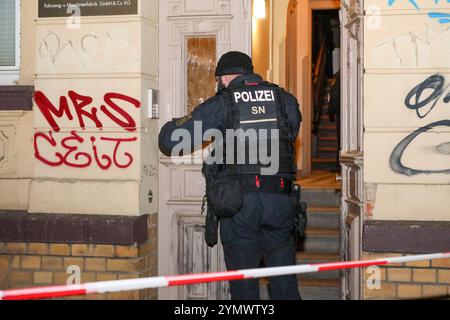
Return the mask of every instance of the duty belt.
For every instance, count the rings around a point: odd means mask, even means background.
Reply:
[[[290,195],[292,190],[293,182],[287,179],[275,176],[246,175],[243,175],[238,178],[241,183],[243,192],[246,193],[262,192],[269,193],[279,193],[286,194]]]

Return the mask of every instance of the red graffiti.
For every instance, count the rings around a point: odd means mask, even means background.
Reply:
[[[130,138],[115,138],[101,137],[100,140],[104,144],[113,144],[114,150],[112,155],[102,154],[100,155],[96,144],[97,140],[94,136],[90,137],[90,146],[88,147],[85,139],[80,136],[76,131],[72,131],[69,136],[61,139],[59,144],[53,136],[54,133],[51,131],[47,133],[40,132],[35,134],[34,140],[35,156],[38,160],[45,164],[53,167],[57,167],[65,165],[74,168],[86,168],[95,162],[98,167],[103,170],[107,170],[113,165],[120,169],[124,169],[129,168],[132,164],[134,159],[130,153],[126,152],[121,153],[121,145],[138,141],[138,137]],[[41,153],[40,149],[43,143],[47,143],[52,149],[56,149],[54,154],[45,156]],[[80,148],[91,151],[89,152],[81,152]],[[120,158],[123,157],[127,159],[121,163]],[[64,150],[62,153],[56,150]]]
[[[45,139],[52,147],[56,147],[57,143],[54,138],[52,132],[49,132],[49,133],[48,137],[46,134],[42,133],[36,133],[34,137],[34,141],[35,157],[40,161],[50,166],[56,167],[57,166],[61,166],[64,162],[63,156],[59,153],[56,153],[55,156],[59,160],[57,161],[53,161],[43,157],[39,152],[38,143],[39,138]]]
[[[137,131],[136,123],[132,116],[126,111],[126,107],[131,107],[131,110],[140,108],[141,104],[138,100],[119,93],[106,93],[103,98],[104,102],[99,108],[93,105],[93,98],[82,95],[72,90],[68,92],[68,97],[60,96],[59,105],[55,106],[42,91],[35,91],[34,98],[37,106],[52,129],[48,133],[40,132],[36,133],[34,139],[35,158],[48,166],[56,167],[65,166],[73,168],[87,168],[95,164],[102,170],[107,170],[114,166],[120,169],[130,168],[134,160],[132,155],[124,150],[125,146],[138,140],[138,138],[119,138],[90,136],[90,139],[85,139],[74,130],[67,136],[61,134],[59,140],[55,139],[54,134],[61,132],[61,125],[56,121],[65,118],[72,122],[77,117],[77,126],[84,130],[86,126],[86,121],[90,121],[99,129],[103,129],[102,119],[106,117],[122,128],[129,132]],[[49,154],[43,154],[43,148],[54,150]],[[112,150],[112,154],[101,153],[102,149]]]
[[[98,108],[92,105],[93,100],[92,97],[84,96],[73,91],[69,91],[68,95],[75,111],[79,125],[82,129],[86,129],[85,119],[91,120],[98,129],[103,128],[103,124],[100,119],[98,114],[99,110],[106,116],[122,128],[128,131],[132,132],[136,131],[136,123],[132,116],[122,107],[118,103],[124,102],[133,108],[140,108],[142,103],[131,97],[118,93],[105,93],[104,98],[105,104]],[[63,118],[64,114],[71,122],[74,118],[67,97],[61,95],[58,108],[48,99],[44,93],[37,90],[34,94],[34,99],[39,109],[54,132],[60,132],[60,127],[55,118]]]

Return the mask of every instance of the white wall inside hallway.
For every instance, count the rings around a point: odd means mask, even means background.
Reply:
[[[286,57],[286,36],[287,16],[287,12],[289,0],[274,0],[274,9],[273,13],[274,17],[273,19],[274,23],[273,30],[273,82],[274,82],[283,87],[285,86],[285,79]]]

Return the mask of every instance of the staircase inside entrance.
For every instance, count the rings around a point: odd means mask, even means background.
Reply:
[[[301,178],[298,182],[302,187],[302,198],[308,203],[308,225],[306,233],[306,238],[298,244],[296,258],[297,264],[311,264],[331,262],[335,262],[340,260],[340,219],[341,187],[340,183],[336,181],[336,174],[329,171],[314,171],[311,176]],[[339,270],[326,272],[298,275],[298,281],[300,293],[304,300],[340,300],[340,294],[341,279]],[[267,278],[261,281],[261,295],[263,299],[267,299],[270,295],[270,290]]]

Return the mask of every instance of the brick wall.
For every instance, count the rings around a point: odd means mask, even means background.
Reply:
[[[148,241],[142,244],[124,245],[111,245],[52,243],[0,242],[0,289],[5,290],[38,286],[59,285],[65,285],[70,276],[67,271],[70,266],[78,266],[81,272],[81,283],[89,282],[117,280],[156,276],[158,271],[157,266],[157,215],[148,215]],[[157,299],[157,290],[151,289],[142,291],[92,295],[85,297],[77,297],[71,299],[130,299],[134,300]]]
[[[364,269],[364,278],[363,289],[364,299],[393,299],[399,299],[403,300],[412,299],[450,299],[450,259],[439,260],[400,264],[380,267],[381,273],[381,289],[368,290],[367,280],[373,274]],[[389,254],[365,252],[363,256],[365,260],[387,257],[398,257],[403,254]]]

